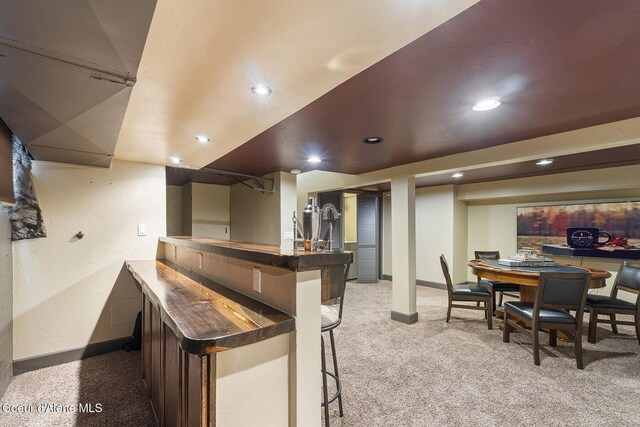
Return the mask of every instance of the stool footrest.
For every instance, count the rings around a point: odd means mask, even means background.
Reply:
[[[333,402],[340,396],[342,388],[341,384],[341,380],[332,372],[326,371],[326,374],[330,376],[335,380],[336,386],[336,393],[332,396],[328,398],[327,403],[328,404],[332,403]],[[322,407],[326,404],[322,401],[321,405]]]

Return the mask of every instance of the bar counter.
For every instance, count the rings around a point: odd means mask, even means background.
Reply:
[[[320,302],[336,297],[344,283],[344,268],[352,262],[352,253],[339,251],[325,252],[290,251],[274,246],[186,237],[161,237],[155,261],[127,261],[127,267],[143,291],[143,376],[159,425],[174,426],[206,425],[213,426],[261,425],[320,426]]]

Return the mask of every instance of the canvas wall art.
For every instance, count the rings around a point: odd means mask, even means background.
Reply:
[[[571,204],[547,206],[517,207],[517,249],[533,249],[540,253],[542,244],[566,244],[566,229],[570,227],[596,227],[609,233],[613,236],[627,239],[629,244],[640,247],[640,201],[630,201],[626,202],[615,202],[580,204]]]

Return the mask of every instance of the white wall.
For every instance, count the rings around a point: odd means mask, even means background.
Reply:
[[[421,188],[416,190],[416,263],[417,269],[415,277],[419,280],[442,283],[444,282],[439,260],[439,255],[444,254],[452,270],[453,283],[461,281],[460,272],[465,270],[460,266],[460,260],[456,259],[454,251],[461,242],[454,242],[454,236],[459,233],[454,229],[460,222],[456,212],[459,207],[454,186],[450,185],[441,187]]]
[[[452,279],[455,283],[466,281],[467,239],[467,205],[457,200],[457,187],[452,185],[416,189],[416,276],[417,280],[440,283],[444,282],[438,256],[444,254],[451,268]],[[382,235],[382,258],[383,274],[392,276],[391,257],[391,201],[392,195],[385,193],[383,200]]]
[[[474,251],[493,250],[499,251],[501,256],[505,257],[516,254],[516,207],[519,205],[513,204],[509,204],[499,205],[494,204],[490,205],[469,206],[468,211],[468,248],[467,259],[474,259]],[[474,277],[469,270],[468,275],[468,280],[474,280],[475,276]]]
[[[125,259],[155,259],[158,237],[166,231],[165,168],[161,166],[114,160],[108,169],[43,162],[34,162],[32,171],[35,188],[39,197],[48,234],[47,238],[16,242],[14,246],[14,360],[82,347],[88,344],[129,336],[141,304],[139,291],[128,273],[122,268]],[[137,237],[137,226],[140,222],[147,225],[147,236]],[[86,235],[81,241],[72,237],[80,230]]]
[[[235,241],[258,243],[282,246],[286,248],[292,248],[292,243],[284,240],[284,233],[292,230],[292,214],[296,206],[296,180],[294,175],[284,172],[280,172],[270,175],[274,180],[274,192],[270,193],[258,191],[241,184],[231,185],[231,204],[230,208],[231,216],[231,239]]]
[[[0,396],[2,396],[12,377],[13,345],[13,262],[10,226],[8,218],[8,209],[0,204]]]
[[[182,215],[181,213],[182,221],[182,235],[187,236],[192,236],[192,184],[190,183],[182,186]]]
[[[196,183],[191,183],[191,215],[192,228],[191,235],[199,237],[207,237],[224,240],[229,239],[230,233],[229,229],[230,225],[230,186]]]
[[[293,232],[293,225],[292,221],[293,213],[296,209],[297,197],[297,179],[296,175],[284,172],[279,172],[280,190],[280,229],[280,244],[283,249],[291,249],[293,244],[290,240],[286,240],[285,232]]]
[[[179,186],[166,185],[166,200],[167,222],[167,236],[179,236],[183,235],[182,228],[182,198],[183,188]]]

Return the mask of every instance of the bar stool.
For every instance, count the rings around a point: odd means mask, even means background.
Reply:
[[[320,406],[324,407],[325,426],[330,427],[329,414],[329,404],[333,402],[337,399],[339,406],[339,415],[343,418],[342,386],[339,374],[336,353],[335,341],[333,332],[335,328],[341,324],[343,308],[344,296],[350,264],[345,265],[344,278],[340,292],[340,296],[336,297],[338,304],[338,309],[327,305],[321,305],[321,354],[323,389],[323,400]],[[329,332],[334,372],[327,371],[324,339],[323,334]],[[330,397],[328,395],[327,376],[333,377],[336,385],[336,393]]]

